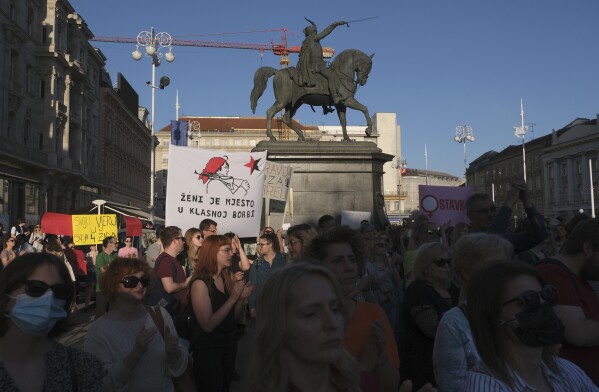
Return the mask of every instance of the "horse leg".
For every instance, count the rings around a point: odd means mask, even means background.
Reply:
[[[336,108],[338,116],[343,133],[343,141],[351,141],[347,133],[346,127],[347,123],[346,116],[346,107],[343,105],[335,105]]]
[[[294,124],[293,125],[292,119],[295,114],[301,103],[297,103],[292,107],[288,109],[290,110],[286,110],[282,120],[285,124],[294,130],[298,136],[298,141],[305,141],[305,137],[302,131]]]
[[[367,127],[365,131],[367,136],[370,137],[372,133],[372,120],[368,112],[368,108],[359,102],[353,96],[346,99],[344,103],[346,107],[356,110],[361,111],[364,115],[367,123]]]
[[[276,139],[273,134],[272,131],[272,121],[275,115],[282,110],[285,106],[286,105],[282,104],[278,101],[277,101],[267,110],[266,115],[266,121],[267,131],[266,133],[270,140],[271,141],[276,141]]]

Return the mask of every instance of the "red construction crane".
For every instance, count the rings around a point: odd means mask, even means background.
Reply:
[[[264,30],[267,31],[282,31],[282,37],[281,42],[277,43],[273,42],[269,44],[260,44],[229,42],[217,42],[198,40],[191,40],[173,39],[171,45],[178,46],[210,47],[215,48],[227,48],[236,49],[257,50],[261,52],[270,51],[281,57],[280,64],[285,67],[289,64],[289,53],[299,53],[302,46],[293,46],[289,47],[287,44],[287,28]],[[128,43],[137,44],[137,39],[128,37],[95,36],[90,40],[100,42],[107,42]],[[323,47],[323,58],[331,58],[334,54],[334,49],[330,47]]]

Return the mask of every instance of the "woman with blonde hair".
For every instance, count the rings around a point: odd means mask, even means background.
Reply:
[[[198,228],[193,227],[188,229],[185,233],[185,246],[184,251],[179,254],[177,258],[182,265],[186,273],[186,276],[191,276],[195,267],[196,261],[197,263],[199,253],[203,243],[204,239],[201,232]]]
[[[427,383],[436,384],[433,371],[432,356],[435,336],[438,324],[443,314],[457,303],[458,295],[457,288],[451,286],[451,256],[449,246],[436,242],[432,242],[421,245],[415,257],[413,272],[415,279],[408,287],[405,294],[402,315],[401,337],[399,345],[400,356],[402,363],[400,375],[402,380],[411,379],[416,389]]]
[[[308,224],[303,223],[289,227],[287,231],[287,237],[288,261],[295,261],[299,260],[304,249],[308,248],[312,240],[318,233],[313,227]]]
[[[325,268],[314,264],[297,263],[274,272],[266,282],[258,298],[258,305],[261,310],[256,320],[256,345],[245,385],[247,391],[256,392],[297,391],[333,391],[356,392],[364,390],[360,387],[358,363],[344,348],[344,332],[349,316],[344,297],[336,277]]]
[[[440,391],[463,391],[467,372],[479,364],[480,359],[473,341],[469,323],[466,316],[467,310],[465,288],[472,272],[484,262],[493,259],[510,259],[513,254],[513,246],[509,241],[497,235],[484,233],[471,233],[460,238],[455,245],[452,260],[452,265],[454,280],[460,287],[460,297],[458,305],[445,313],[441,319],[436,333],[433,354],[433,364],[435,375]]]

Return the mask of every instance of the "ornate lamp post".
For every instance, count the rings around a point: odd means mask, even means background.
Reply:
[[[522,139],[522,146],[523,166],[523,175],[525,183],[527,179],[526,176],[526,170],[525,147],[525,137],[529,127],[524,125],[524,118],[523,103],[521,98],[521,109],[520,113],[521,121],[521,127],[514,126],[514,133],[516,137]]]
[[[155,142],[154,138],[155,106],[155,89],[163,89],[170,84],[170,79],[165,76],[161,77],[159,86],[155,86],[155,70],[161,63],[161,57],[165,58],[167,62],[173,62],[175,58],[171,45],[172,43],[172,38],[169,33],[163,32],[155,33],[153,26],[150,31],[143,31],[138,34],[136,49],[131,53],[134,60],[139,61],[142,57],[142,53],[139,49],[140,46],[145,47],[145,52],[146,56],[150,57],[152,62],[152,77],[151,81],[145,83],[152,88],[151,101],[151,134],[152,138],[151,145],[151,159],[150,200],[149,207],[150,213],[150,219],[153,223],[154,218],[155,198]],[[160,51],[168,49],[165,54]]]
[[[455,132],[454,141],[458,143],[463,143],[464,159],[464,169],[465,185],[467,185],[467,179],[466,172],[467,168],[466,151],[466,141],[473,142],[475,139],[472,132],[472,127],[468,125],[464,125],[460,126],[457,126]]]

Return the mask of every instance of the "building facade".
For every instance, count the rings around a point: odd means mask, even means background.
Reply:
[[[501,204],[509,187],[510,179],[514,176],[522,177],[524,172],[523,154],[526,158],[526,178],[530,196],[537,209],[547,218],[554,218],[560,216],[566,219],[581,211],[591,214],[593,208],[591,194],[597,196],[595,179],[598,174],[597,160],[599,152],[599,127],[596,119],[578,118],[559,130],[526,143],[523,152],[522,145],[509,146],[500,152],[490,151],[472,161],[467,171],[468,185],[473,185],[476,192],[483,192],[493,195],[497,204]],[[525,215],[522,206],[518,204],[514,213],[516,217]]]
[[[110,80],[102,78],[106,58],[88,42],[93,34],[69,2],[65,0],[5,0],[0,3],[0,50],[2,57],[0,64],[0,222],[6,227],[20,217],[26,218],[30,224],[37,222],[45,211],[68,213],[90,204],[92,200],[118,194],[120,189],[130,200],[145,199],[149,201],[149,191],[139,184],[131,187],[124,172],[121,180],[115,180],[114,166],[108,168],[104,154],[110,140],[118,143],[116,132],[130,131],[137,135],[134,140],[147,152],[147,160],[134,151],[117,152],[132,155],[137,162],[133,165],[136,175],[145,170],[144,178],[149,178],[150,132],[141,121],[125,112],[126,105],[112,89]],[[124,127],[117,121],[107,123],[115,115],[125,122]],[[108,106],[103,108],[104,100]]]

